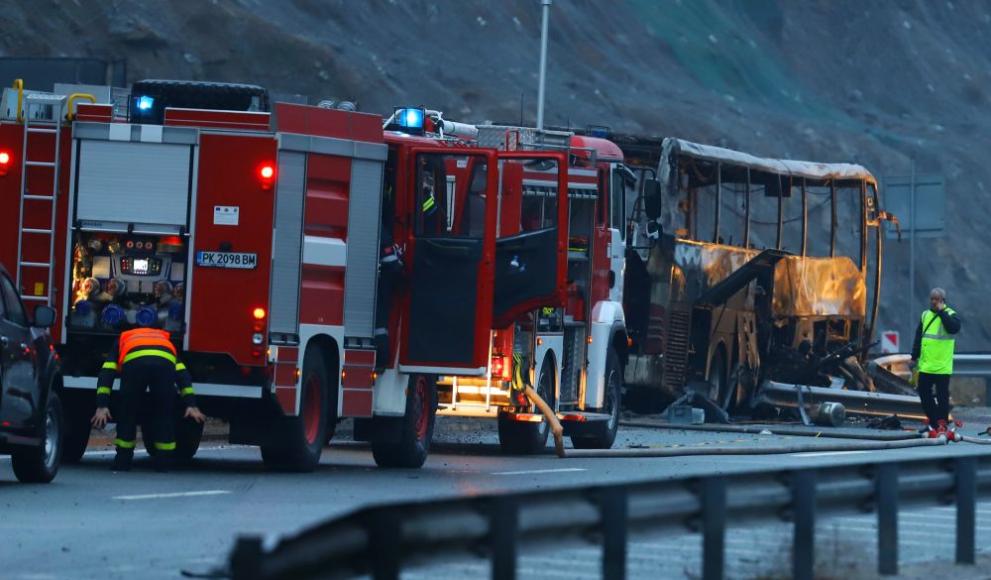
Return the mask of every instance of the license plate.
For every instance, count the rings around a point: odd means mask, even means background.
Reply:
[[[196,265],[204,267],[212,267],[242,269],[253,269],[257,267],[257,254],[253,253],[222,252],[204,251],[200,251],[196,253]]]

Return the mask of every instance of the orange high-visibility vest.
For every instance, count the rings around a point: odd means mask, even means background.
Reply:
[[[159,329],[147,328],[137,328],[120,334],[119,345],[118,367],[123,366],[125,357],[132,352],[138,349],[148,347],[158,347],[165,348],[172,354],[173,358],[177,355],[176,349],[170,340],[170,336],[168,332]]]

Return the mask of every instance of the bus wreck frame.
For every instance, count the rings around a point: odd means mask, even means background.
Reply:
[[[642,193],[632,211],[624,293],[632,345],[624,375],[630,400],[646,408],[695,391],[728,412],[747,412],[763,401],[758,386],[769,383],[875,391],[874,383],[863,366],[874,335],[880,291],[884,237],[880,223],[895,219],[880,209],[877,179],[863,166],[761,158],[737,151],[671,138],[664,139],[655,180],[644,176]]]

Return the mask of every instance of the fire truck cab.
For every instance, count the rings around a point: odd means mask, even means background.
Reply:
[[[552,408],[576,447],[607,448],[613,444],[618,427],[627,339],[622,303],[624,256],[624,211],[626,180],[613,178],[624,175],[621,150],[609,141],[558,131],[537,131],[531,128],[496,125],[479,125],[477,145],[500,151],[496,235],[495,307],[488,346],[489,366],[481,376],[441,375],[438,384],[440,415],[497,418],[502,450],[513,453],[535,453],[545,446],[549,430],[544,418],[523,394],[522,384],[529,384]],[[535,268],[556,274],[556,293],[540,292],[525,276]],[[559,251],[554,259],[548,251],[556,237]]]

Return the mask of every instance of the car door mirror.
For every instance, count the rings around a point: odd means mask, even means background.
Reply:
[[[34,322],[33,326],[39,328],[49,328],[54,324],[56,316],[55,310],[48,306],[40,305],[35,308],[34,315]]]
[[[643,185],[644,209],[646,216],[651,220],[656,220],[661,217],[661,193],[660,182],[655,179],[645,179]]]

